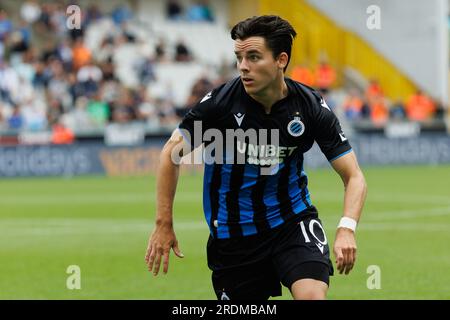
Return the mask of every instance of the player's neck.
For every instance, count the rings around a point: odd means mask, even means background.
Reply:
[[[288,95],[288,88],[283,76],[279,81],[275,81],[274,85],[267,87],[263,92],[251,95],[252,98],[262,104],[266,113],[266,114],[270,114],[273,105],[278,101],[284,98]]]

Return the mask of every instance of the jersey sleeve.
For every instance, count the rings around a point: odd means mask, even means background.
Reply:
[[[189,142],[194,149],[203,143],[203,139],[204,133],[208,128],[213,128],[216,122],[214,116],[217,112],[217,107],[214,102],[214,96],[215,92],[211,91],[200,100],[184,117],[178,127],[185,140]]]
[[[312,118],[313,116],[313,135],[315,140],[326,157],[330,162],[352,151],[351,145],[350,144],[342,129],[338,119],[328,106],[323,98],[317,92],[313,92],[315,98],[312,109],[313,111]]]

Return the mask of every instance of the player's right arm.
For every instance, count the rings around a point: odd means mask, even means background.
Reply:
[[[157,203],[155,223],[155,227],[149,239],[145,259],[149,269],[155,276],[159,273],[161,262],[163,263],[163,272],[167,274],[168,268],[170,251],[172,248],[176,256],[183,258],[184,256],[178,247],[178,243],[173,226],[173,205],[176,189],[179,173],[179,162],[175,161],[182,155],[183,150],[188,150],[190,147],[177,128],[172,134],[170,138],[164,146],[160,155],[160,161],[157,173]]]
[[[216,121],[218,114],[217,109],[212,98],[214,91],[209,93],[193,108],[188,112],[179,126],[172,134],[171,138],[166,143],[160,155],[160,161],[157,173],[157,202],[155,227],[149,239],[145,259],[149,270],[156,276],[159,272],[161,263],[163,264],[163,272],[167,273],[168,269],[170,250],[173,249],[175,255],[181,258],[184,256],[179,249],[173,226],[173,205],[179,173],[179,166],[181,157],[186,155],[203,143],[202,139],[204,131],[212,126]],[[196,137],[196,135],[201,134],[201,137]],[[201,129],[198,129],[198,125],[201,125]]]

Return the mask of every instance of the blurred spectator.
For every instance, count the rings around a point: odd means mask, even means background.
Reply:
[[[136,36],[132,29],[133,28],[130,28],[128,23],[126,22],[124,22],[121,28],[122,28],[122,34],[123,36],[126,40],[126,42],[131,43],[135,43],[136,41]]]
[[[56,57],[62,62],[64,70],[67,72],[71,71],[73,66],[73,52],[71,47],[70,47],[67,39],[64,39],[60,41],[55,50]]]
[[[144,85],[148,85],[151,81],[152,82],[156,80],[155,72],[154,71],[153,62],[151,57],[144,57],[137,66],[139,79],[140,83]]]
[[[306,65],[302,64],[302,65],[295,66],[292,71],[291,76],[292,79],[308,86],[312,87],[316,84],[315,83],[314,75],[311,69]]]
[[[113,109],[112,118],[112,122],[119,123],[127,123],[131,121],[132,120],[132,116],[129,109],[123,106],[118,106],[114,108]]]
[[[88,25],[97,21],[101,19],[103,16],[100,10],[96,4],[90,4],[86,12],[85,24]]]
[[[315,71],[316,86],[322,94],[327,94],[330,89],[333,85],[336,79],[336,73],[333,67],[325,61],[322,61]]]
[[[57,57],[57,54],[55,45],[51,42],[46,42],[43,46],[43,47],[40,51],[40,60],[46,63],[50,62],[48,61]]]
[[[41,131],[47,128],[47,124],[46,105],[42,101],[34,99],[29,99],[31,100],[25,102],[21,107],[21,113],[23,116],[24,121],[24,125],[23,129],[30,131]]]
[[[74,101],[79,97],[83,96],[84,94],[84,86],[80,83],[77,81],[77,77],[76,76],[74,73],[70,73],[67,75],[67,79],[69,87],[69,94],[71,95],[72,101]]]
[[[52,126],[52,131],[51,142],[54,144],[70,144],[74,142],[75,138],[74,134],[70,128],[66,127],[62,124],[60,122]]]
[[[114,9],[111,15],[114,23],[119,26],[123,24],[125,22],[131,19],[133,15],[130,9],[129,9],[127,5],[120,5]]]
[[[7,117],[6,115],[8,112],[8,107],[0,101],[0,130],[5,130],[7,129],[6,122]]]
[[[172,102],[169,100],[165,99],[162,97],[157,97],[155,100],[155,107],[158,113],[159,121],[161,125],[172,125],[176,124],[179,120],[179,118],[176,114],[175,109]]]
[[[35,76],[34,60],[34,58],[32,50],[27,50],[29,51],[24,52],[20,57],[15,63],[14,68],[19,76],[19,77],[23,78],[26,82],[31,84]]]
[[[28,50],[30,43],[31,33],[30,29],[27,24],[23,21],[22,20],[20,27],[16,30],[11,33],[10,39],[10,43],[9,43],[11,50],[12,53],[22,53]]]
[[[5,62],[0,60],[0,99],[12,105],[15,105],[14,99],[19,93],[19,78],[16,71],[12,68]]]
[[[87,107],[89,100],[85,97],[79,97],[75,102],[75,108],[69,112],[65,114],[62,118],[62,123],[73,131],[77,130],[78,131],[91,129],[94,125],[89,113],[87,111]]]
[[[390,109],[390,118],[394,120],[402,120],[406,118],[406,115],[405,108],[401,100],[402,99],[397,99],[392,105]]]
[[[154,104],[152,99],[151,99],[145,86],[141,86],[139,90],[140,90],[140,94],[141,100],[138,105],[137,110],[137,115],[138,119],[148,123],[146,124],[152,127],[157,127],[159,124],[159,120],[157,110]]]
[[[35,94],[35,90],[31,84],[23,78],[19,76],[18,79],[18,88],[19,88],[17,92],[13,97],[14,104],[18,105],[26,102],[26,101],[38,99],[37,98]]]
[[[372,100],[375,100],[379,98],[380,97],[384,97],[384,94],[382,89],[378,81],[379,80],[373,79],[370,80],[369,84],[366,89],[365,95],[368,102],[371,103]]]
[[[13,30],[13,24],[11,20],[10,20],[6,11],[2,9],[0,9],[0,42],[1,42],[5,41],[7,37]]]
[[[179,116],[181,117],[201,99],[209,92],[213,89],[213,85],[206,75],[202,75],[194,84],[192,87],[190,95],[187,100],[185,109],[179,111]]]
[[[239,72],[236,67],[236,63],[235,62],[229,63],[227,59],[223,57],[220,64],[217,69],[218,78],[214,81],[213,85],[216,86],[226,82],[239,75]]]
[[[114,101],[118,100],[120,96],[122,93],[122,87],[120,83],[116,80],[115,79],[111,79],[111,80],[104,81],[100,90],[100,98],[101,100],[106,102],[113,105]]]
[[[173,20],[178,20],[182,19],[183,15],[183,8],[181,4],[180,4],[178,0],[167,0],[166,3],[166,15],[168,19]]]
[[[112,57],[109,57],[105,62],[100,64],[100,68],[102,73],[103,73],[103,79],[107,81],[108,80],[114,80],[115,78],[115,69]]]
[[[73,67],[76,71],[91,61],[91,52],[84,44],[83,39],[84,38],[80,37],[75,40],[75,42],[72,51]]]
[[[435,102],[436,109],[434,115],[435,118],[438,119],[444,119],[445,117],[445,113],[446,111],[444,105],[438,101]]]
[[[71,41],[75,41],[79,38],[83,38],[84,36],[84,30],[87,28],[85,18],[84,20],[85,15],[82,14],[81,17],[81,24],[80,28],[72,28],[68,30],[68,32]]]
[[[167,59],[167,54],[166,43],[164,39],[163,38],[159,38],[155,48],[155,58],[156,62],[167,62],[168,58]]]
[[[5,54],[5,46],[1,40],[0,42],[0,60],[2,60]]]
[[[12,113],[8,118],[7,120],[9,129],[15,130],[19,130],[22,128],[24,121],[23,117],[20,111],[20,107],[16,106],[18,107],[14,107]]]
[[[51,32],[51,24],[50,20],[51,14],[51,4],[49,3],[43,3],[41,6],[41,13],[37,22],[39,30],[43,32],[48,31],[46,32]]]
[[[21,53],[27,50],[28,49],[28,45],[25,41],[20,31],[14,31],[10,36],[9,40],[10,44],[10,51],[12,54],[17,53]]]
[[[50,80],[51,76],[50,72],[48,68],[46,68],[46,64],[42,61],[36,61],[34,65],[35,71],[34,77],[32,82],[33,84],[36,88],[40,88],[47,87],[48,83]]]
[[[36,0],[28,0],[24,2],[23,2],[20,9],[20,14],[21,18],[29,24],[32,24],[38,20],[41,14],[41,9],[39,5]]]
[[[66,32],[67,32],[65,7],[60,3],[57,2],[52,4],[50,20],[51,28],[56,35],[60,39],[65,36]]]
[[[53,126],[59,123],[59,121],[64,112],[61,101],[55,98],[51,98],[48,103],[47,117],[47,121],[50,126]]]
[[[186,16],[189,21],[198,22],[204,21],[209,22],[213,22],[214,18],[211,10],[207,1],[203,1],[199,0],[190,6],[187,10]]]
[[[137,119],[137,112],[133,94],[131,90],[126,88],[121,88],[121,91],[116,100],[114,100],[111,107],[112,111],[111,117],[113,122],[118,122],[123,123],[131,121]]]
[[[176,43],[175,48],[175,61],[178,62],[188,62],[192,60],[192,56],[187,46],[183,40],[180,40]]]
[[[20,32],[23,41],[27,47],[30,45],[31,41],[32,34],[30,25],[25,21],[23,20],[22,19],[19,23],[19,27],[16,29]]]
[[[364,103],[360,96],[356,90],[351,90],[348,95],[345,99],[343,104],[343,108],[345,113],[346,118],[352,121],[360,119],[362,116],[362,111]]]
[[[94,51],[93,54],[95,61],[102,63],[108,61],[113,55],[115,47],[114,46],[114,38],[110,36],[107,36],[106,38],[102,40],[101,44],[99,49]]]
[[[50,80],[48,87],[48,92],[47,99],[49,102],[49,107],[51,107],[52,100],[56,100],[60,106],[61,110],[61,114],[58,116],[62,116],[62,113],[68,111],[72,108],[74,100],[69,91],[70,87],[67,77],[63,74],[56,76]]]
[[[90,97],[94,96],[97,92],[99,88],[100,81],[102,80],[103,76],[101,69],[97,66],[91,63],[88,63],[79,69],[77,76],[77,81],[82,85],[83,91],[83,95]]]
[[[110,109],[107,103],[101,100],[99,96],[100,95],[98,95],[93,98],[95,99],[90,100],[87,106],[87,111],[93,124],[97,127],[102,128],[107,122],[110,116]]]
[[[378,97],[373,99],[369,105],[370,109],[370,116],[373,123],[377,125],[381,125],[386,123],[388,121],[389,117],[389,110],[383,97]]]
[[[409,120],[416,121],[424,121],[432,118],[436,110],[435,105],[431,99],[419,90],[417,92],[408,98],[405,107],[407,116]]]
[[[365,92],[365,96],[368,106],[371,119],[373,123],[377,125],[381,125],[388,121],[390,113],[383,91],[377,79],[371,78]]]

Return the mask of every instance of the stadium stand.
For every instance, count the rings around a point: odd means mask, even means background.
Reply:
[[[153,132],[161,128],[173,128],[184,113],[212,87],[236,75],[232,46],[225,15],[213,10],[218,4],[208,6],[206,2],[166,1],[135,2],[117,1],[99,4],[93,1],[84,2],[81,28],[72,30],[67,27],[67,5],[62,2],[45,2],[29,0],[24,2],[2,1],[0,15],[0,129],[3,135],[21,132],[41,132],[55,130],[53,137],[64,128],[76,138],[91,134],[102,134],[108,124],[140,122]],[[439,127],[444,121],[446,108],[422,91],[419,99],[415,93],[405,98],[385,96],[386,89],[381,82],[373,93],[376,76],[372,80],[350,65],[335,65],[333,60],[328,61],[326,53],[320,52],[321,61],[300,62],[294,58],[288,74],[320,89],[336,113],[343,118],[343,126],[358,129],[380,127],[391,121],[437,122]],[[322,18],[310,13],[319,24],[325,25]],[[75,139],[59,139],[70,143]]]
[[[139,18],[125,5],[116,6],[111,12],[104,12],[94,4],[90,5],[83,16],[81,30],[70,30],[64,27],[65,19],[64,5],[27,1],[20,7],[21,17],[11,17],[4,8],[0,16],[2,51],[0,70],[1,106],[0,112],[1,129],[12,131],[40,131],[63,125],[75,133],[104,128],[107,123],[141,121],[157,126],[158,122],[174,125],[179,121],[176,110],[185,108],[194,83],[207,76],[211,81],[226,81],[218,76],[221,67],[229,68],[233,65],[230,49],[231,41],[225,28],[213,22],[210,13],[204,22],[194,8],[186,21],[172,21],[160,17],[161,23],[151,24],[145,15]],[[175,55],[177,43],[182,39],[186,39],[183,50],[191,53],[192,59],[178,59]],[[160,38],[166,45],[166,59],[158,59],[157,48]],[[46,33],[44,40],[34,35]],[[218,45],[210,46],[213,42]]]

